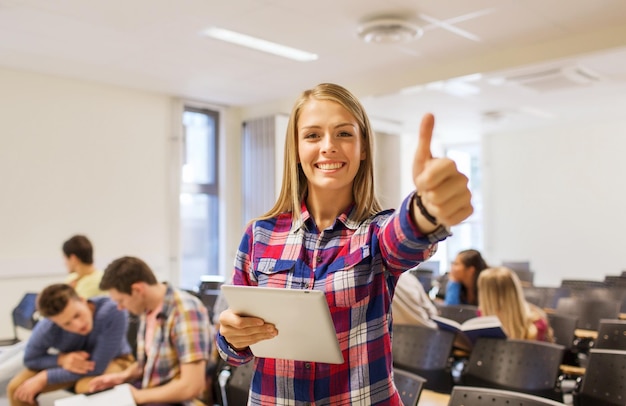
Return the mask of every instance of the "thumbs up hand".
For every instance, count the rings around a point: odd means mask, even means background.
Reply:
[[[422,119],[419,136],[419,140],[413,163],[413,178],[417,193],[421,200],[423,208],[427,214],[436,219],[435,225],[424,215],[414,200],[412,209],[413,219],[421,232],[426,233],[434,231],[439,225],[452,226],[460,223],[472,214],[473,210],[471,203],[471,193],[468,188],[468,178],[459,172],[454,161],[446,158],[432,158],[431,143],[434,125],[434,116],[428,112]]]

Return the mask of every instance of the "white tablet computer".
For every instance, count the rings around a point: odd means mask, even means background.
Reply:
[[[221,289],[230,309],[237,314],[262,318],[267,322],[275,325],[278,331],[278,335],[271,339],[261,341],[251,346],[252,353],[257,357],[340,364],[344,362],[333,323],[324,292],[315,290],[302,290],[282,288],[272,288],[253,286],[222,285]]]

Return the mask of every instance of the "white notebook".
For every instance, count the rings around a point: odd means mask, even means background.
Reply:
[[[132,395],[129,384],[121,384],[107,390],[90,394],[80,394],[57,400],[54,402],[54,406],[133,406],[137,406]]]
[[[283,359],[340,364],[344,362],[331,316],[324,292],[316,290],[304,290],[281,288],[270,288],[253,286],[222,285],[221,289],[230,309],[239,315],[255,316],[275,325],[279,332],[277,336],[268,340],[264,340],[250,346],[253,354],[258,357]]]

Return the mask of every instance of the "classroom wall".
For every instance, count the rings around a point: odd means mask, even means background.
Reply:
[[[603,280],[605,275],[616,275],[626,268],[626,250],[624,246],[624,232],[626,228],[626,191],[624,179],[626,172],[626,119],[612,115],[594,120],[581,117],[577,119],[559,120],[557,125],[526,131],[487,134],[483,139],[483,153],[485,240],[485,256],[493,265],[504,261],[529,260],[534,271],[536,285],[558,286],[563,278]]]
[[[3,192],[0,201],[0,309],[0,338],[12,336],[10,311],[26,291],[35,291],[65,276],[60,246],[72,233],[87,233],[96,245],[96,265],[102,268],[118,256],[129,254],[145,258],[163,280],[177,280],[178,254],[175,185],[172,167],[179,149],[179,100],[169,96],[0,68],[0,183]],[[626,202],[621,186],[626,164],[621,155],[626,149],[626,120],[613,117],[584,121],[561,121],[559,125],[520,132],[494,133],[483,135],[485,223],[485,256],[494,264],[504,260],[530,260],[538,285],[558,285],[563,278],[589,278],[601,280],[605,274],[617,274],[626,268],[626,251],[621,248],[621,233],[626,227],[626,216],[620,214]],[[222,205],[220,270],[228,276],[243,229],[241,217],[241,164],[241,121],[260,112],[251,107],[240,109],[224,109],[220,145],[221,154],[228,157],[220,165]],[[414,135],[385,134],[377,150],[377,181],[387,206],[394,206],[413,188],[410,171],[416,143]],[[392,145],[399,145],[401,151],[390,160],[385,157]],[[440,155],[443,145],[433,145],[435,155]],[[284,107],[274,108],[274,113],[284,113]]]
[[[39,290],[50,283],[62,280],[66,274],[61,249],[62,242],[77,232],[87,234],[95,245],[95,264],[102,269],[112,260],[123,255],[140,256],[153,268],[161,280],[178,280],[178,248],[176,178],[172,168],[180,149],[180,101],[171,96],[0,68],[0,182],[2,193],[0,201],[0,310],[0,339],[12,336],[10,312],[25,292]],[[230,156],[231,171],[221,170],[220,176],[224,189],[228,182],[231,190],[222,189],[230,204],[224,206],[224,231],[221,236],[232,249],[226,250],[219,260],[224,272],[232,268],[232,256],[241,236],[240,213],[238,203],[240,171],[237,161],[240,151],[239,137],[226,137],[227,133],[240,134],[240,122],[235,115],[224,114],[222,125],[226,128],[220,136],[220,151]]]

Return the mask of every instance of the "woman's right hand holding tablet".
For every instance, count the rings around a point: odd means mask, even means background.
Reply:
[[[255,317],[239,316],[230,309],[225,309],[220,315],[220,333],[234,350],[242,350],[260,341],[273,338],[278,335],[278,331],[273,324],[267,323],[262,319]]]

